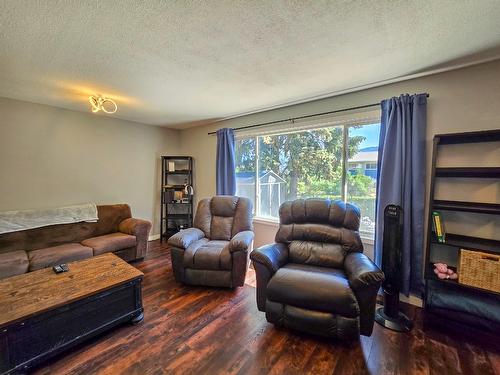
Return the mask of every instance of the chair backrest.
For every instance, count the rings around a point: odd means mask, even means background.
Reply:
[[[252,221],[252,203],[248,198],[233,196],[213,196],[215,197],[203,199],[199,202],[193,225],[204,232],[206,237],[212,240],[230,240],[236,234],[242,231],[253,230]]]
[[[289,250],[289,262],[329,267],[342,268],[345,256],[350,252],[363,252],[363,246],[359,235],[360,211],[357,206],[338,200],[332,201],[328,199],[299,199],[294,201],[288,201],[282,204],[279,211],[280,219],[280,226],[275,238],[276,242],[287,243]]]

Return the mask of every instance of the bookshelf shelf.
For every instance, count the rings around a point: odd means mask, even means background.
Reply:
[[[496,131],[478,131],[476,132],[457,133],[441,134],[435,136],[439,139],[439,145],[452,144],[474,143],[489,142],[496,142],[500,141],[500,133]]]
[[[171,213],[167,215],[169,216],[162,218],[165,220],[171,220],[185,218],[187,214],[171,214]],[[178,203],[173,203],[176,204]]]
[[[443,167],[435,169],[435,177],[445,177],[468,178],[500,178],[500,167]]]
[[[188,175],[192,172],[188,170],[177,170],[175,171],[166,171],[166,174],[175,175]]]
[[[500,204],[492,203],[466,202],[461,201],[439,200],[434,200],[434,209],[439,210],[458,211],[476,213],[491,214],[496,215],[500,215]]]
[[[438,242],[434,237],[431,241],[432,244],[437,244],[445,246],[450,246],[458,248],[462,248],[474,250],[478,250],[487,252],[496,253],[494,254],[500,253],[500,241],[475,237],[472,237],[454,234],[446,233],[446,242]]]
[[[428,278],[433,281],[436,282],[442,286],[461,289],[461,288],[473,291],[495,295],[500,296],[500,293],[495,292],[460,283],[459,280],[439,279],[433,270],[433,265],[429,263],[427,270]]]
[[[184,190],[184,185],[171,185],[169,186],[163,186],[163,190]]]

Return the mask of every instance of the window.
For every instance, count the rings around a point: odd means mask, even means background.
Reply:
[[[374,238],[375,228],[375,211],[377,167],[380,124],[367,124],[369,125],[354,126],[348,127],[349,151],[349,158],[348,162],[354,161],[362,165],[356,174],[347,173],[347,186],[345,200],[356,205],[360,208],[361,212],[360,234],[366,238]]]
[[[379,124],[375,123],[358,125],[352,122],[348,125],[314,128],[301,131],[267,134],[238,138],[236,142],[236,165],[237,195],[248,197],[254,203],[254,213],[256,217],[277,220],[279,207],[285,201],[300,198],[316,197],[320,198],[341,199],[355,204],[361,208],[362,216],[360,232],[365,237],[373,237],[375,226],[375,206]],[[346,151],[343,144],[347,145]]]

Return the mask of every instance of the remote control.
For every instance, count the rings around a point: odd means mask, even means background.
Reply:
[[[65,272],[69,271],[67,264],[62,264],[51,267],[56,274]]]

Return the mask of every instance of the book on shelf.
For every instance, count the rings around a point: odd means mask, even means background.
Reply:
[[[437,211],[433,211],[432,214],[432,218],[433,230],[439,243],[445,243],[446,239],[446,236],[443,221],[441,213]]]

